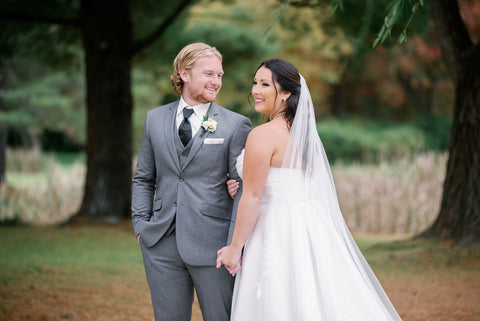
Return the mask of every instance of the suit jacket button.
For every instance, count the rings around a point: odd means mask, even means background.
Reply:
[[[174,202],[174,207],[177,207],[177,202]]]
[[[183,176],[182,178],[181,176],[179,179],[180,182],[183,182],[184,180]]]

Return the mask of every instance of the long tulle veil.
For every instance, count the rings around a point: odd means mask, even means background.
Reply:
[[[305,79],[300,74],[301,84],[301,91],[295,117],[291,127],[289,138],[282,168],[291,168],[301,170],[304,174],[306,183],[304,191],[324,209],[323,213],[330,216],[340,238],[344,242],[350,256],[365,283],[370,289],[372,294],[377,296],[378,303],[385,311],[386,315],[390,315],[393,320],[401,320],[398,314],[356,244],[347,226],[340,210],[333,179],[327,157],[317,131],[313,103]]]

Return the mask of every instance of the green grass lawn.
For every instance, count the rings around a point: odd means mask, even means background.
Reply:
[[[116,227],[94,226],[64,227],[0,227],[0,321],[33,320],[154,320],[140,251],[129,222]],[[480,320],[480,274],[480,246],[465,248],[441,242],[411,240],[397,236],[362,235],[356,238],[359,246],[404,320],[450,320]],[[198,305],[195,302],[193,321],[201,321]]]
[[[139,320],[148,319],[151,314],[148,289],[144,275],[142,258],[133,232],[128,223],[121,226],[109,227],[0,227],[0,321],[29,320],[57,320],[66,319],[87,320],[117,320],[120,314],[122,320]],[[141,298],[142,301],[131,306],[132,302]],[[112,303],[119,304],[117,308],[112,307]]]
[[[99,270],[118,271],[143,268],[143,264],[134,235],[133,230],[99,227],[83,228],[39,227],[10,227],[8,228],[0,228],[0,256],[9,260],[0,260],[0,270],[6,270],[10,269],[20,271],[59,267],[66,267],[78,270]]]

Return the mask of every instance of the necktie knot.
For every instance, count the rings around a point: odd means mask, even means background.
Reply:
[[[183,111],[183,115],[185,119],[187,119],[195,112],[193,111],[195,110],[191,109],[184,108]]]

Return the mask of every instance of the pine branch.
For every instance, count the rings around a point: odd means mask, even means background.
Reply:
[[[291,0],[287,0],[285,4],[280,8],[274,11],[274,12],[278,10],[278,13],[270,25],[266,30],[264,34],[265,35],[264,39],[264,43],[266,43],[267,40],[270,33],[274,26],[281,17],[282,16],[284,11],[288,8],[291,2]]]
[[[332,6],[331,16],[332,15],[334,15],[336,11],[337,11],[339,7],[342,12],[343,10],[343,0],[331,0]]]
[[[395,0],[391,5],[386,17],[385,18],[384,23],[374,42],[373,47],[375,47],[379,44],[384,43],[387,38],[391,36],[391,32],[393,27],[397,21],[401,14],[404,7],[409,0]],[[409,19],[402,32],[399,38],[398,42],[399,44],[404,43],[407,39],[406,32],[414,16],[418,10],[420,6],[424,6],[424,0],[417,0],[412,7],[412,12]]]

